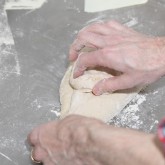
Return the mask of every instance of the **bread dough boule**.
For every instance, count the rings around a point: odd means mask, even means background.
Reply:
[[[60,88],[60,92],[61,112],[61,118],[63,118],[68,115],[72,114],[76,114],[99,119],[105,122],[109,121],[112,118],[120,112],[132,99],[136,94],[140,91],[141,87],[131,89],[123,91],[124,92],[118,92],[111,94],[104,94],[100,96],[97,96],[93,95],[91,91],[93,87],[96,83],[97,82],[104,78],[107,78],[111,76],[110,74],[103,71],[99,71],[93,70],[86,71],[84,75],[77,78],[78,79],[73,79],[73,72],[74,64],[70,65],[65,74],[62,80]]]

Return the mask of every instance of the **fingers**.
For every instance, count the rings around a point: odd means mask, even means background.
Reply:
[[[114,43],[116,43],[116,41],[114,42],[113,40],[117,38],[121,39],[120,38],[122,37],[116,37],[116,35],[118,36],[122,36],[124,30],[126,30],[126,27],[114,21],[110,21],[112,22],[102,23],[97,23],[89,26],[81,30],[78,35],[76,40],[75,40],[71,46],[69,54],[69,60],[72,61],[76,60],[81,49],[86,46],[87,47],[92,47],[101,48],[105,47]]]
[[[106,64],[102,61],[106,59],[102,58],[101,57],[102,53],[103,54],[102,50],[98,50],[96,51],[85,53],[81,53],[78,58],[76,64],[74,72],[73,77],[76,78],[83,74],[85,70],[89,67],[102,66],[103,66]]]
[[[107,22],[108,27],[111,28],[115,29],[116,31],[120,31],[121,33],[125,32],[123,33],[128,33],[133,32],[135,31],[125,25],[122,24],[116,21],[112,20],[112,21]]]
[[[134,87],[136,85],[135,81],[132,76],[126,75],[120,75],[122,76],[118,76],[102,80],[96,84],[94,88],[93,89],[93,93],[96,95],[100,95],[104,93],[109,92],[111,93],[118,90],[128,89]]]
[[[33,148],[31,152],[31,157],[32,161],[37,162],[43,162],[41,161],[45,159],[46,156],[47,158],[47,154],[41,147],[37,146]]]
[[[32,146],[36,146],[36,145],[40,144],[39,136],[41,136],[41,135],[44,131],[48,130],[48,129],[52,122],[53,123],[55,124],[57,122],[53,121],[45,124],[43,124],[33,129],[31,133],[28,135],[27,139],[28,143]]]
[[[39,133],[37,129],[39,128],[37,128],[35,129],[28,135],[27,140],[30,145],[33,146],[37,145],[39,143],[38,134]]]
[[[89,31],[90,32],[99,34],[104,36],[113,34],[117,31],[113,28],[111,28],[107,22],[104,22],[100,23],[96,23],[91,25],[84,29],[82,30]]]
[[[59,165],[58,162],[54,161],[53,161],[50,159],[45,159],[43,162],[44,165]]]
[[[118,52],[118,49],[111,47],[112,48],[107,48],[101,49],[94,51],[86,53],[81,53],[78,58],[76,62],[76,65],[74,70],[73,77],[76,78],[82,75],[87,68],[93,68],[99,66],[110,68],[119,71],[124,70],[124,64],[122,65],[118,65],[123,63],[120,61],[123,61],[122,60],[120,52]]]
[[[102,48],[104,44],[105,46],[105,41],[104,37],[99,34],[90,32],[83,32],[79,34],[77,38],[73,43],[71,46],[69,54],[69,60],[73,61],[77,59],[78,55],[83,47],[89,47]]]

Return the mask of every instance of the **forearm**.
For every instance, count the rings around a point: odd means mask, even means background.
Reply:
[[[91,144],[93,145],[87,145],[91,147],[87,149],[89,154],[90,152],[90,157],[92,157],[98,162],[100,162],[100,164],[109,165],[113,164],[118,165],[150,165],[163,165],[165,164],[165,160],[161,146],[158,140],[155,135],[147,134],[136,131],[135,131],[128,129],[124,129],[116,128],[109,126],[103,126],[103,127],[98,130],[100,131],[93,131],[95,132],[91,137]]]
[[[63,165],[68,164],[82,165],[86,164],[105,165],[165,165],[165,161],[163,153],[160,145],[158,140],[155,135],[148,134],[128,129],[118,128],[106,125],[106,124],[98,120],[87,118],[80,116],[73,115],[66,118],[58,122],[54,121],[39,127],[34,130],[29,136],[29,141],[33,147],[32,158],[46,165],[51,164],[59,164]]]
[[[165,74],[165,37],[155,37],[154,40],[154,42],[157,47],[159,51],[158,50],[159,54],[158,52],[159,60],[157,61],[161,67],[162,64],[162,76],[164,76]],[[161,73],[161,70],[160,71]]]

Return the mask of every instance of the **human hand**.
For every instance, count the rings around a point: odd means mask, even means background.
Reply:
[[[75,69],[74,74],[74,78],[82,75],[86,69],[90,67],[103,66],[108,68],[113,69],[122,73],[121,75],[102,80],[95,85],[92,92],[96,95],[99,95],[105,92],[111,92],[124,89],[132,88],[136,86],[143,86],[153,82],[164,76],[165,72],[165,39],[156,37],[157,38],[147,36],[137,32],[132,29],[113,21],[109,22],[101,23],[97,23],[89,26],[81,30],[78,35],[76,39],[73,43],[70,50],[69,57],[71,61],[77,60]],[[90,52],[80,53],[80,51],[84,46],[94,48],[96,49],[96,51]]]
[[[92,149],[92,142],[90,138],[92,132],[96,130],[99,130],[102,125],[104,125],[104,123],[98,120],[88,118],[75,115],[71,115],[73,116],[69,116],[62,120],[58,121],[54,121],[40,126],[36,128],[29,134],[28,139],[29,142],[33,148],[32,156],[37,162],[41,162],[45,165],[72,165],[97,164],[97,160],[95,160],[92,156],[92,151],[90,152]]]
[[[54,121],[47,124],[42,125],[33,130],[28,139],[33,148],[33,155],[34,159],[41,162],[45,165],[89,165],[93,164],[102,165],[109,165],[113,164],[118,165],[156,165],[164,165],[165,160],[157,142],[154,135],[139,132],[128,129],[118,128],[109,126],[98,120],[75,115],[71,115],[60,121]]]

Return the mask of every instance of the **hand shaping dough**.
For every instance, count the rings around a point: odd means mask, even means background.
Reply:
[[[124,7],[135,5],[142,4],[146,3],[148,0],[85,0],[85,12],[96,12],[110,9],[114,9]]]
[[[101,79],[110,77],[112,75],[103,71],[90,70],[86,71],[84,75],[76,79],[73,79],[73,73],[74,65],[70,65],[68,69],[65,74],[61,83],[60,90],[61,113],[61,118],[63,118],[68,115],[71,114],[77,114],[89,117],[93,117],[101,120],[105,122],[112,118],[120,112],[132,99],[140,90],[142,88],[136,88],[129,90],[125,90],[125,92],[121,92],[110,94],[104,94],[100,96],[97,96],[93,95],[91,91],[94,85]]]

